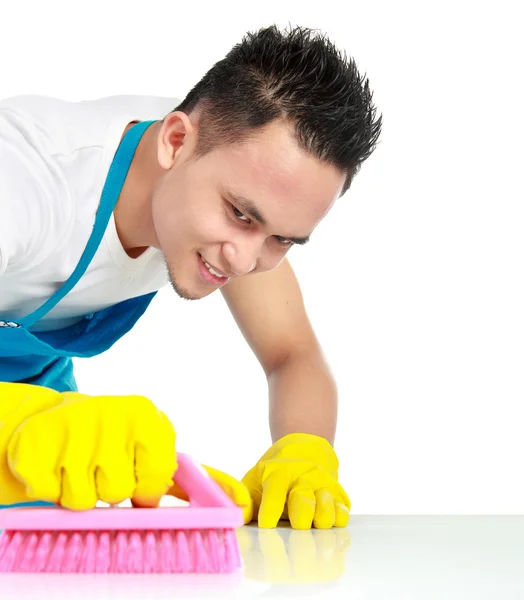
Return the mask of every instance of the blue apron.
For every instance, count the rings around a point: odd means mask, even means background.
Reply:
[[[133,327],[148,307],[156,292],[130,299],[96,312],[85,315],[80,322],[59,330],[34,333],[28,330],[53,308],[77,283],[85,272],[102,240],[108,223],[128,173],[130,165],[140,139],[146,130],[154,121],[137,123],[127,132],[116,153],[106,179],[91,235],[77,266],[69,278],[56,293],[39,308],[27,316],[16,320],[0,320],[0,381],[29,383],[51,388],[61,392],[78,390],[73,371],[72,357],[90,357],[104,352]],[[53,506],[47,502],[30,502],[9,506]]]
[[[101,243],[108,223],[126,178],[139,141],[146,130],[155,121],[147,121],[133,125],[124,137],[114,157],[106,179],[91,235],[77,266],[69,278],[56,293],[34,312],[17,320],[0,320],[0,381],[29,383],[51,388],[61,392],[78,390],[73,371],[72,357],[91,357],[104,352],[132,328],[148,307],[156,292],[129,299],[99,311],[85,315],[80,322],[60,330],[31,333],[30,328],[59,303],[62,298],[75,286],[85,272]]]

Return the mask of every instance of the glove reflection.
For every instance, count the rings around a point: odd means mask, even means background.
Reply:
[[[244,560],[244,575],[250,579],[275,583],[316,583],[336,581],[344,572],[347,561],[347,551],[351,543],[351,537],[347,529],[312,530],[297,530],[289,527],[274,529],[261,529],[253,525],[242,527],[237,532],[241,553]]]

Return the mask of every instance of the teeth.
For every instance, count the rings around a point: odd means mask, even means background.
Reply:
[[[219,273],[212,267],[202,258],[203,261],[206,266],[211,273],[217,277],[221,278],[225,278],[226,277]]]
[[[224,278],[224,276],[219,273],[211,267],[209,265],[208,267],[209,271],[214,275],[221,278]]]

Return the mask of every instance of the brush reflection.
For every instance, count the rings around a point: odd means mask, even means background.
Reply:
[[[351,538],[347,529],[297,531],[285,525],[273,530],[258,529],[255,524],[238,529],[237,535],[244,564],[240,572],[233,574],[129,574],[76,574],[0,573],[0,588],[2,597],[12,600],[48,600],[119,599],[126,600],[152,598],[159,599],[192,598],[229,598],[268,597],[281,592],[284,586],[288,593],[291,586],[296,593],[304,583],[310,593],[313,585],[319,591],[333,585],[344,573]]]

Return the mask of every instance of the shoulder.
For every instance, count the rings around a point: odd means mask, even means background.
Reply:
[[[53,166],[39,150],[38,145],[30,134],[30,125],[20,117],[13,118],[12,114],[6,114],[0,107],[0,274],[17,264],[22,265],[33,256],[45,254],[47,246],[53,243],[48,233],[53,232],[59,233],[58,223],[63,223],[69,217],[66,204],[67,189],[62,186]]]

